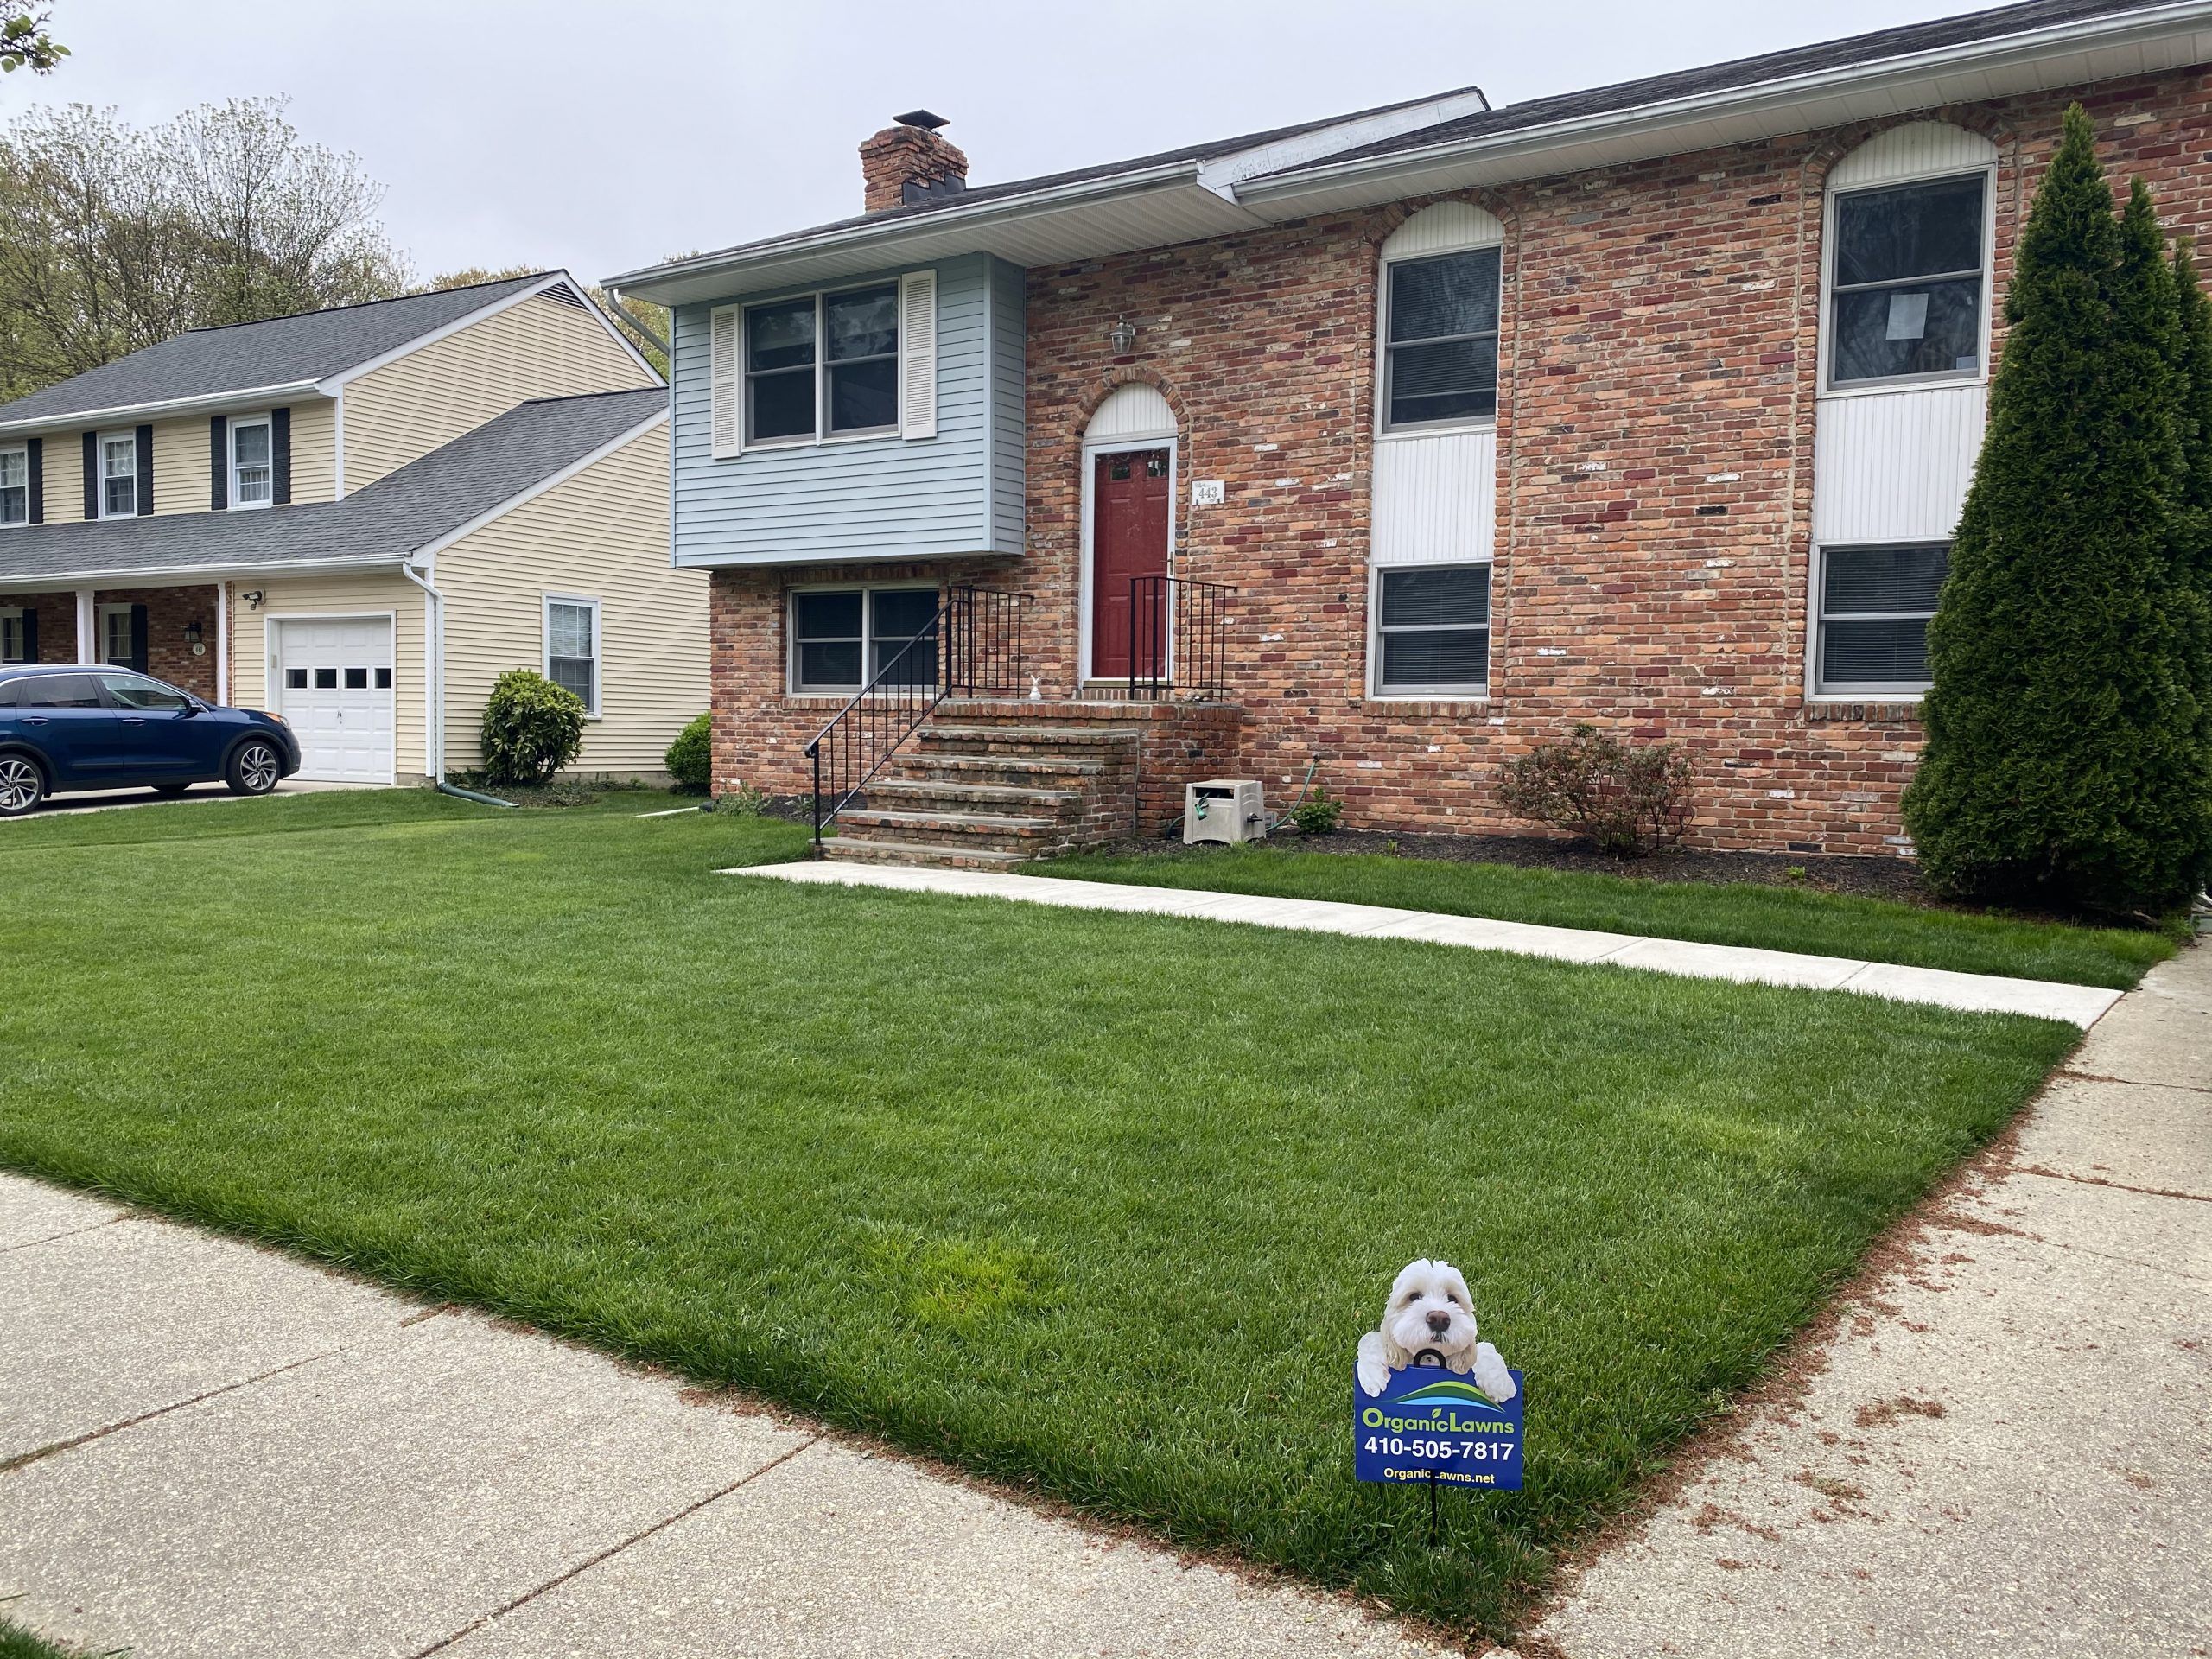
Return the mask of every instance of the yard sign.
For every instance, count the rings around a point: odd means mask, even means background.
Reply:
[[[1503,1405],[1493,1402],[1469,1376],[1440,1367],[1414,1365],[1392,1372],[1382,1395],[1370,1396],[1353,1379],[1355,1473],[1360,1482],[1416,1483],[1518,1491],[1522,1486],[1524,1382],[1521,1371],[1513,1370],[1516,1394]]]

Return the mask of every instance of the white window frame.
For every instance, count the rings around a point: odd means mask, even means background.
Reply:
[[[1829,613],[1826,608],[1826,569],[1830,554],[1868,550],[1943,547],[1948,557],[1952,542],[1889,540],[1878,542],[1843,542],[1822,544],[1815,550],[1812,603],[1813,645],[1812,677],[1815,698],[1847,702],[1866,699],[1916,702],[1929,690],[1932,681],[1857,682],[1832,680],[1826,672],[1826,626],[1832,620],[1932,620],[1936,610]]]
[[[226,499],[230,511],[264,511],[274,505],[275,465],[274,425],[272,414],[265,411],[235,417],[228,423],[226,438],[227,451],[228,478]],[[268,461],[264,463],[267,473],[267,499],[248,503],[242,499],[239,483],[238,435],[242,429],[258,426],[266,431],[268,441]]]
[[[20,519],[12,519],[0,517],[0,528],[22,528],[29,524],[32,486],[29,444],[17,444],[10,446],[0,446],[0,461],[10,456],[22,456],[25,477],[22,487],[23,493],[23,514]]]
[[[543,594],[541,617],[543,652],[543,673],[549,681],[552,680],[553,607],[559,606],[587,609],[591,614],[592,639],[592,697],[587,701],[587,719],[601,719],[605,667],[605,644],[603,637],[601,604],[598,598],[560,594]]]
[[[0,666],[22,665],[28,661],[24,655],[11,655],[10,652],[22,652],[27,644],[24,637],[24,620],[27,612],[24,607],[0,607]],[[11,645],[10,636],[11,630],[15,637]]]
[[[1370,566],[1368,610],[1368,698],[1380,702],[1487,702],[1490,698],[1490,672],[1494,664],[1497,631],[1496,618],[1495,559],[1469,558]],[[1417,689],[1384,688],[1383,673],[1382,590],[1386,575],[1477,569],[1489,572],[1489,620],[1481,626],[1485,637],[1485,679],[1478,685],[1440,686]],[[1400,629],[1390,632],[1472,631],[1474,625],[1447,625],[1430,630]]]
[[[1820,396],[1837,397],[1892,392],[1904,389],[1979,384],[1989,379],[1993,297],[1994,228],[1997,188],[1995,162],[1975,166],[1946,168],[1861,185],[1831,188],[1824,193],[1819,327]],[[1940,371],[1835,382],[1834,331],[1838,204],[1845,197],[1927,186],[1970,177],[1982,179],[1981,277],[1976,369]]]
[[[133,607],[128,603],[104,603],[97,606],[95,644],[97,661],[95,666],[136,669],[128,658],[130,626]],[[118,619],[125,630],[125,657],[119,660],[109,654],[111,647],[110,627]]]
[[[100,433],[96,439],[97,450],[99,518],[103,520],[139,517],[137,488],[138,474],[137,435],[135,430]],[[111,505],[111,484],[126,476],[130,485],[130,507],[126,511],[114,511]],[[128,444],[132,461],[127,476],[110,471],[111,447],[118,444]]]
[[[785,608],[786,652],[786,695],[796,697],[849,699],[857,695],[875,675],[872,665],[878,639],[874,628],[874,596],[879,593],[923,592],[941,595],[943,590],[940,583],[920,582],[847,582],[804,584],[789,588]],[[844,686],[807,686],[802,682],[800,669],[800,640],[798,625],[798,600],[802,594],[855,592],[861,594],[861,683]],[[942,653],[944,641],[940,638],[939,649]]]
[[[1486,240],[1461,246],[1410,251],[1400,254],[1382,253],[1379,269],[1377,332],[1376,336],[1377,389],[1376,421],[1378,434],[1385,437],[1406,437],[1495,427],[1504,368],[1502,357],[1504,292],[1503,243]],[[1394,353],[1389,337],[1392,276],[1395,267],[1450,258],[1461,258],[1484,253],[1494,254],[1497,263],[1497,326],[1486,335],[1448,336],[1439,339],[1478,339],[1488,337],[1497,342],[1499,351],[1494,355],[1492,410],[1488,416],[1448,417],[1421,422],[1395,423],[1391,417],[1391,378]]]
[[[743,446],[747,450],[828,444],[898,436],[902,432],[903,378],[906,339],[903,288],[898,276],[748,302],[742,306],[738,346],[739,410]],[[883,425],[833,432],[829,428],[829,377],[830,364],[826,353],[826,308],[830,299],[887,288],[891,291],[894,313],[894,345],[889,357],[894,370],[894,413],[892,421]],[[767,438],[754,437],[752,426],[750,337],[753,314],[760,308],[788,306],[795,301],[811,298],[814,315],[812,383],[814,416],[813,432]],[[857,359],[851,361],[871,361],[881,359]]]

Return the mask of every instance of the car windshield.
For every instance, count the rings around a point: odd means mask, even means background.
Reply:
[[[119,707],[153,710],[180,710],[190,706],[192,701],[183,691],[134,673],[109,673],[101,677],[111,698]]]

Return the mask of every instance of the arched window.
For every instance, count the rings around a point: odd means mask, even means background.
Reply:
[[[1988,328],[1992,188],[1995,150],[1987,140],[1948,124],[1919,121],[1888,130],[1842,159],[1828,176],[1826,285],[1826,383],[1830,389],[1977,378],[1984,372]]]
[[[1386,433],[1490,423],[1497,410],[1503,226],[1493,215],[1471,203],[1446,201],[1416,213],[1382,247],[1382,425]]]

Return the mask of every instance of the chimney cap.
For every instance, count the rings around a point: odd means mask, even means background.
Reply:
[[[949,124],[949,119],[923,107],[894,116],[893,120],[897,124],[915,127],[933,132]]]

